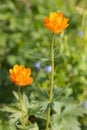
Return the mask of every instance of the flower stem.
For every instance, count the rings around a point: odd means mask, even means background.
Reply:
[[[49,97],[49,103],[51,103],[52,102],[53,94],[54,80],[54,34],[53,32],[52,37],[51,50],[51,60],[52,68],[51,79],[51,83]],[[50,117],[50,113],[51,111],[49,106],[47,113],[47,117],[46,126],[46,130],[49,130]]]
[[[24,113],[22,103],[21,93],[20,90],[20,86],[18,86],[18,93],[20,106],[21,111],[22,115],[22,122],[23,130],[25,130],[25,124]]]

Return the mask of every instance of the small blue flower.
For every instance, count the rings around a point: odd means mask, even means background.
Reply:
[[[45,72],[50,73],[52,71],[52,67],[50,65],[48,66],[47,66],[44,68]]]
[[[41,63],[40,62],[36,62],[34,65],[34,66],[36,69],[40,69],[41,67]]]
[[[82,106],[85,108],[87,108],[87,101],[86,101],[82,103]]]
[[[82,37],[84,34],[82,31],[79,31],[78,34],[78,36]]]

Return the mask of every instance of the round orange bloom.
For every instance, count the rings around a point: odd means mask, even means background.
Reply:
[[[49,18],[45,17],[44,20],[44,26],[48,29],[57,34],[61,33],[61,31],[69,26],[69,24],[67,22],[70,20],[68,18],[64,17],[62,12],[56,13],[57,12],[52,12],[49,14]]]
[[[12,82],[21,87],[27,85],[31,84],[33,82],[33,78],[29,76],[31,75],[31,69],[30,68],[26,68],[23,66],[22,65],[20,66],[16,64],[17,65],[14,65],[13,69],[11,69],[9,70],[10,74],[10,78]]]

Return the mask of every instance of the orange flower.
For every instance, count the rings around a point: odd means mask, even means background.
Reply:
[[[17,65],[14,65],[13,69],[11,69],[9,70],[10,74],[10,77],[11,81],[17,85],[22,86],[20,87],[31,84],[33,82],[33,78],[29,76],[31,75],[31,69],[30,68],[26,68],[23,66],[22,65],[20,66],[16,64]]]
[[[62,12],[57,13],[55,12],[51,12],[48,19],[46,16],[44,19],[44,26],[48,29],[57,34],[61,33],[61,31],[69,26],[69,24],[67,22],[70,20],[68,18],[64,17]]]

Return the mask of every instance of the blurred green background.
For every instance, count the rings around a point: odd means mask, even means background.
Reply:
[[[66,17],[70,18],[69,23],[69,27],[63,32],[62,32],[60,36],[56,35],[55,36],[55,72],[55,86],[62,87],[67,87],[66,91],[66,95],[72,96],[77,100],[80,102],[87,102],[87,0],[32,0],[0,0],[0,105],[12,102],[14,97],[13,96],[12,91],[18,89],[10,82],[9,77],[9,69],[13,67],[14,64],[24,65],[28,67],[32,68],[32,75],[34,79],[34,81],[32,85],[28,87],[22,88],[22,91],[24,91],[29,95],[32,90],[33,86],[41,89],[47,88],[50,83],[49,78],[50,80],[50,75],[51,69],[50,62],[45,60],[49,57],[50,50],[51,34],[51,32],[44,27],[44,16],[48,16],[50,12],[62,11]],[[84,123],[87,129],[87,122],[83,121],[86,123]],[[32,94],[31,92],[31,96],[32,98]]]

